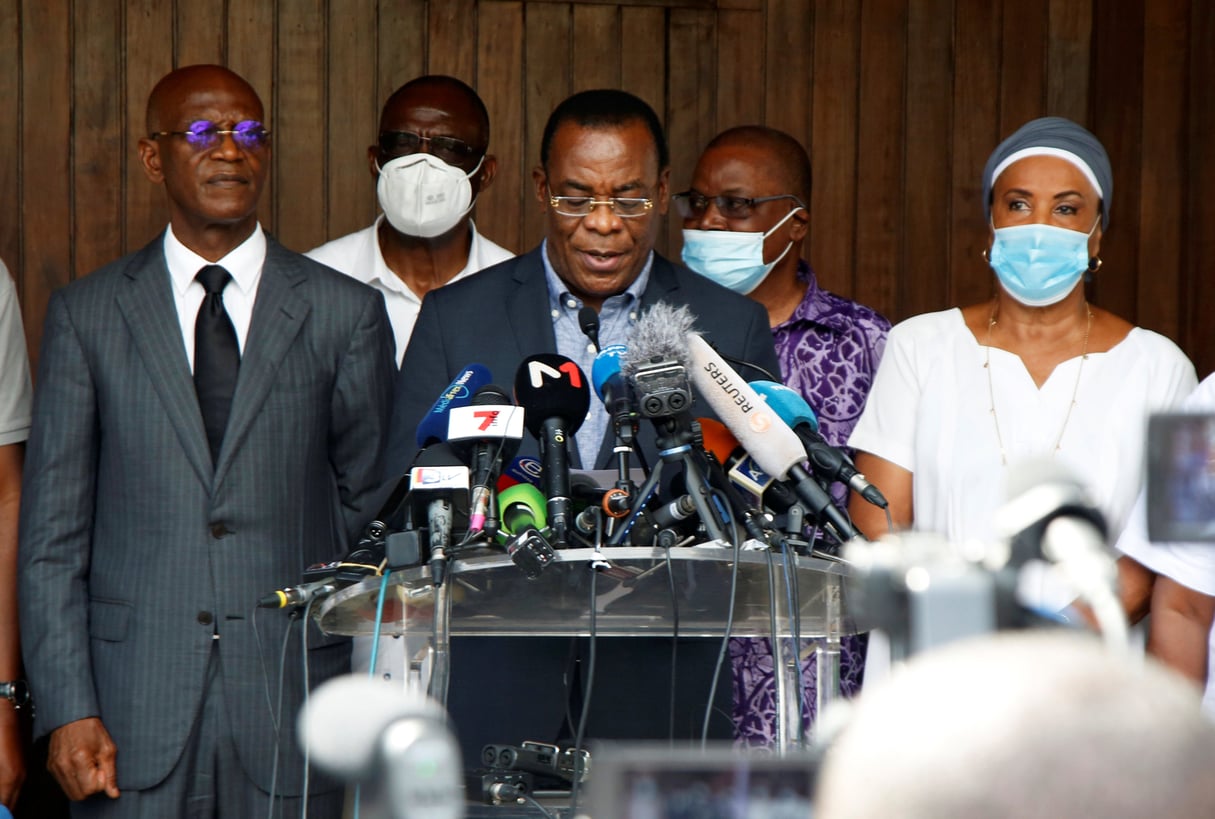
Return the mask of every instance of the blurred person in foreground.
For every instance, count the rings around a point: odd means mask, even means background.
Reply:
[[[824,819],[948,819],[1046,817],[1054,819],[1138,819],[1149,816],[1202,819],[1215,815],[1215,779],[1209,771],[1215,756],[1215,725],[1200,717],[1197,693],[1184,679],[1155,662],[1113,653],[1092,636],[1063,630],[1005,633],[958,642],[913,658],[884,683],[872,685],[846,707],[836,736],[827,749],[817,786],[816,815]]]

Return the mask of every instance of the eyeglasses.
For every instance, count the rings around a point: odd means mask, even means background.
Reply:
[[[237,123],[234,128],[224,129],[215,123],[208,120],[199,120],[191,123],[185,131],[162,131],[149,133],[149,137],[153,139],[165,136],[183,136],[189,145],[200,151],[213,149],[220,144],[223,136],[230,135],[239,147],[246,150],[260,150],[268,144],[271,133],[261,122],[254,120],[247,120]]]
[[[560,215],[571,217],[584,217],[591,214],[596,206],[608,206],[616,216],[623,218],[636,218],[644,216],[653,208],[653,200],[649,198],[623,197],[608,197],[600,200],[589,196],[549,196],[550,206]]]
[[[424,147],[434,156],[451,165],[469,165],[484,152],[461,140],[451,137],[444,136],[426,137],[410,131],[385,131],[379,135],[379,149],[384,156],[394,158],[419,153]]]
[[[714,204],[720,213],[727,219],[745,219],[751,215],[755,206],[766,202],[792,198],[801,208],[807,207],[798,197],[788,194],[760,197],[743,197],[724,195],[708,197],[694,190],[690,190],[671,196],[676,208],[682,219],[701,218],[707,210],[710,202]]]

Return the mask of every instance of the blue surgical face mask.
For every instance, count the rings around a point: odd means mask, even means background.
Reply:
[[[787,254],[794,243],[790,241],[780,255],[770,263],[763,263],[763,248],[765,239],[776,231],[798,211],[800,207],[793,209],[767,232],[756,232],[684,229],[681,257],[685,265],[694,271],[744,296],[756,289],[773,269]]]
[[[1087,233],[1045,224],[1028,224],[995,229],[989,261],[1004,289],[1018,301],[1027,306],[1038,307],[1054,304],[1066,297],[1080,280],[1089,264],[1088,241],[1097,223]]]

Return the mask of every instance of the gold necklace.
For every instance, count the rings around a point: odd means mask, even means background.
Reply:
[[[992,329],[997,324],[997,302],[994,302],[988,323],[985,340],[985,361],[983,366],[986,370],[989,392],[990,412],[995,428],[1002,466],[1007,466],[1007,456],[996,409],[990,363],[990,341]],[[1093,318],[1091,309],[1085,300],[1083,305],[1087,316],[1087,320],[1080,360],[1071,398],[1051,455],[1060,450],[1062,440],[1075,405],[1084,364],[1087,359],[1088,346]]]

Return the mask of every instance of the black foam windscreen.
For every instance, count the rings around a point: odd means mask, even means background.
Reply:
[[[514,387],[515,399],[524,410],[524,423],[530,432],[539,439],[545,421],[554,418],[562,418],[568,434],[573,435],[584,421],[589,408],[590,392],[585,375],[575,362],[558,354],[543,353],[530,356],[521,363],[516,373]]]
[[[451,444],[444,442],[436,442],[419,451],[413,463],[413,467],[444,467],[451,466],[456,467],[465,466],[464,461],[457,454]]]
[[[503,388],[495,384],[488,384],[477,389],[469,404],[481,406],[492,405],[504,405],[513,404],[514,400],[509,396]]]

